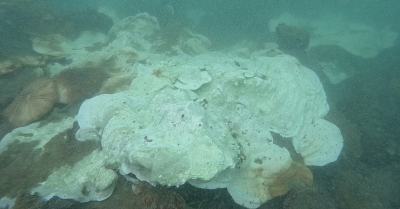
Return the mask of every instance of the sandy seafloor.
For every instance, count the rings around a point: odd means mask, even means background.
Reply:
[[[344,147],[337,161],[321,167],[310,167],[314,177],[314,186],[293,189],[286,194],[270,200],[259,207],[271,209],[354,208],[400,208],[400,45],[398,39],[389,46],[382,47],[374,56],[355,55],[337,45],[319,46],[298,51],[282,50],[282,53],[294,55],[305,66],[314,71],[319,77],[327,94],[330,111],[325,118],[339,127],[344,139]],[[75,132],[79,128],[75,127],[63,133],[63,137],[54,137],[48,147],[46,153],[39,154],[37,150],[31,151],[36,142],[20,144],[11,144],[8,149],[0,155],[0,196],[10,195],[17,199],[13,208],[55,209],[134,208],[199,208],[210,209],[243,208],[233,201],[226,189],[204,190],[187,184],[177,187],[152,186],[144,182],[139,184],[140,189],[132,191],[132,184],[120,175],[114,193],[104,201],[81,203],[71,200],[54,197],[48,201],[43,201],[41,197],[30,195],[29,190],[45,179],[51,170],[66,164],[73,164],[98,146],[90,142],[80,142],[75,140]],[[102,15],[94,10],[78,10],[66,11],[66,5],[58,5],[58,10],[39,2],[6,0],[0,4],[0,62],[19,60],[10,67],[0,66],[0,111],[4,110],[27,83],[49,74],[48,70],[57,63],[61,65],[71,65],[70,60],[62,56],[47,55],[43,62],[40,54],[32,49],[32,40],[36,37],[45,37],[49,34],[57,33],[62,34],[72,40],[76,39],[82,31],[91,31],[107,35],[113,24],[112,18]],[[158,36],[167,43],[148,53],[159,53],[168,56],[176,56],[171,48],[179,44],[180,30],[187,27],[196,34],[203,34],[212,44],[198,51],[182,50],[194,57],[199,53],[209,53],[216,51],[227,53],[238,48],[247,48],[250,53],[264,48],[267,43],[277,43],[276,34],[268,31],[268,21],[261,27],[247,28],[252,35],[246,37],[244,32],[225,39],[216,35],[220,29],[211,28],[203,33],[200,29],[205,29],[204,22],[210,21],[219,15],[209,17],[196,27],[191,27],[190,23],[196,22],[201,15],[180,21],[176,18],[178,11],[189,8],[176,6],[176,2],[159,3],[163,6],[155,7],[138,1],[139,6],[135,7],[131,15],[143,12],[155,13],[160,23],[161,32]],[[83,100],[98,94],[97,88],[71,104],[55,104],[51,111],[39,118],[44,124],[70,116],[76,115]],[[340,71],[349,73],[347,77],[334,85],[324,71],[322,63],[333,62]],[[0,121],[0,139],[15,128],[8,123],[6,118],[2,117]],[[17,57],[32,56],[39,60],[33,63],[22,61]],[[345,1],[337,1],[345,8],[355,6]],[[246,27],[236,20],[238,30],[245,31]],[[101,44],[88,49],[94,51],[101,49]],[[393,31],[400,31],[400,25],[392,25]],[[290,1],[282,1],[281,9],[288,5]],[[212,26],[224,25],[224,21],[220,20]],[[128,16],[130,10],[124,9],[123,15]],[[205,11],[193,9],[192,14]],[[253,35],[258,30],[263,31],[258,35]],[[122,75],[112,71],[113,75]],[[123,79],[119,82],[131,82]],[[3,209],[8,207],[5,203]],[[108,93],[108,89],[102,91]]]

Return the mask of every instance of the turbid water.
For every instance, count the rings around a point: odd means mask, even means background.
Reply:
[[[245,208],[335,208],[339,209],[356,208],[400,208],[400,41],[400,2],[395,0],[354,0],[306,1],[284,0],[244,1],[237,0],[199,1],[147,1],[141,0],[110,2],[101,0],[74,1],[3,0],[0,4],[0,145],[0,208],[74,209],[105,208],[202,208],[206,209]],[[320,127],[318,121],[327,121],[339,130],[323,127],[321,132],[310,127]],[[169,126],[160,125],[175,115],[180,120]],[[268,164],[268,156],[289,160]],[[189,140],[208,142],[194,146],[185,143]],[[257,147],[256,143],[266,147],[265,157]],[[304,151],[310,137],[312,153]],[[97,106],[89,106],[97,99],[102,103]],[[142,141],[131,142],[139,134]],[[101,95],[114,95],[105,100]],[[213,156],[217,148],[220,158]],[[259,152],[264,158],[251,155]],[[174,132],[176,126],[185,128]],[[296,129],[290,124],[301,124]],[[189,126],[195,120],[196,128]],[[269,94],[259,94],[259,89]],[[193,169],[201,165],[204,169]]]

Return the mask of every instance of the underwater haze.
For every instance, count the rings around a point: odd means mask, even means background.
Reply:
[[[86,0],[0,0],[0,209],[21,209],[25,208],[48,209],[138,208],[143,209],[169,208],[196,209],[239,209],[243,208],[294,209],[400,208],[400,0],[202,0]]]
[[[313,19],[318,18],[325,14],[334,14],[338,16],[344,16],[357,22],[363,23],[380,28],[390,25],[395,30],[399,30],[399,16],[397,11],[400,7],[400,3],[395,0],[380,1],[378,0],[358,0],[354,1],[346,0],[330,0],[326,1],[308,0],[304,1],[284,0],[263,0],[247,2],[238,0],[228,1],[221,0],[215,1],[149,1],[141,0],[110,2],[109,1],[92,0],[84,2],[76,1],[61,2],[55,1],[46,1],[62,12],[72,11],[90,8],[96,10],[100,7],[109,7],[114,9],[119,14],[120,18],[141,12],[146,12],[157,17],[161,24],[167,24],[170,15],[167,8],[170,6],[174,9],[174,18],[183,23],[191,29],[217,41],[217,44],[233,41],[251,38],[265,39],[268,31],[268,20],[278,16],[283,13],[290,13],[296,16]]]

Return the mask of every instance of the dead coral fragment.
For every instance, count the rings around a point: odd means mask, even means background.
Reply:
[[[34,121],[38,120],[44,115],[50,111],[58,98],[57,89],[55,83],[52,79],[48,78],[41,78],[30,85],[21,92],[17,96],[11,104],[3,111],[3,115],[8,121],[11,125],[18,127],[27,125]]]

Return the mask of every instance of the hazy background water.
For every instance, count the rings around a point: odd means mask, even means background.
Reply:
[[[146,12],[158,18],[161,25],[166,24],[169,15],[166,7],[171,6],[174,11],[174,18],[182,22],[188,27],[194,31],[203,34],[212,40],[214,45],[227,44],[246,38],[262,39],[266,37],[268,30],[268,20],[277,16],[283,13],[288,12],[298,17],[313,18],[318,18],[322,15],[329,13],[347,17],[355,22],[364,23],[379,28],[385,27],[389,25],[396,31],[400,31],[400,1],[394,0],[328,0],[324,1],[316,0],[251,0],[247,1],[243,0],[204,0],[200,1],[192,0],[121,0],[117,1],[95,0],[81,1],[77,0],[63,1],[45,0],[61,12],[65,12],[90,8],[96,10],[100,7],[109,7],[113,8],[117,11],[120,18],[136,14],[142,12]]]

